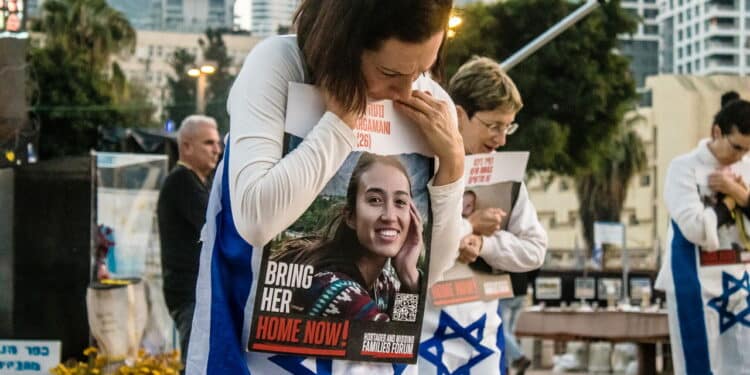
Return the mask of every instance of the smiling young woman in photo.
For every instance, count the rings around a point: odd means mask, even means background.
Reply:
[[[272,260],[293,263],[314,265],[315,271],[311,288],[297,290],[292,301],[292,312],[307,315],[378,321],[389,321],[396,292],[419,293],[420,275],[417,264],[422,247],[422,222],[412,199],[410,179],[406,170],[397,158],[363,153],[356,164],[349,182],[344,206],[327,227],[323,235],[290,240],[276,253],[272,256]]]

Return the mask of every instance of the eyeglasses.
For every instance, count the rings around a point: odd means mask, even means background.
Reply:
[[[743,154],[747,153],[750,149],[747,148],[737,144],[731,141],[728,136],[725,135],[724,137],[735,152]]]
[[[492,133],[500,134],[504,133],[506,135],[512,135],[519,127],[518,123],[502,124],[498,122],[487,122],[483,120],[479,117],[475,115],[474,117]]]

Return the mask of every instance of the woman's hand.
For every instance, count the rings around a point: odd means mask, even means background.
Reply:
[[[410,204],[410,224],[407,232],[405,241],[398,253],[393,259],[392,263],[401,282],[403,287],[407,290],[414,292],[419,292],[419,273],[417,269],[417,265],[421,250],[423,246],[422,229],[422,221],[413,200]]]
[[[467,219],[472,226],[474,234],[489,236],[493,235],[496,231],[500,230],[500,226],[503,219],[506,215],[506,212],[498,208],[485,208],[483,209],[479,209],[470,215]]]
[[[327,90],[322,90],[324,101],[326,106],[326,110],[334,114],[342,120],[347,126],[353,130],[356,126],[356,121],[358,117],[356,113],[350,111],[346,111],[338,100],[331,94]]]
[[[708,186],[714,191],[723,193],[733,198],[738,205],[742,207],[747,207],[748,203],[748,196],[750,193],[741,176],[736,175],[728,169],[719,169],[710,174],[708,178]]]
[[[411,97],[394,102],[396,108],[416,124],[431,149],[439,159],[439,164],[434,181],[434,186],[439,186],[451,183],[463,177],[464,171],[464,145],[456,124],[450,115],[450,105],[444,101],[436,99],[426,92],[414,90]]]
[[[474,234],[469,234],[462,239],[459,246],[459,252],[458,261],[462,262],[467,264],[472,263],[477,259],[480,253],[483,242],[482,237]]]

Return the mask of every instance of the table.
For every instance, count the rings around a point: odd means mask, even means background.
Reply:
[[[559,341],[581,340],[586,341],[633,342],[638,344],[639,374],[655,374],[656,342],[669,342],[669,332],[667,316],[666,312],[641,312],[607,311],[584,312],[576,311],[563,311],[558,309],[532,310],[528,309],[521,312],[518,318],[515,332],[516,336],[526,336]]]

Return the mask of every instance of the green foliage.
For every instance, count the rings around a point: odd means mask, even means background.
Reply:
[[[206,115],[215,118],[221,132],[226,133],[229,128],[229,118],[226,108],[228,95],[235,77],[229,71],[232,65],[232,60],[229,56],[222,36],[227,30],[213,29],[208,28],[204,38],[199,39],[199,43],[205,63],[210,63],[216,67],[216,71],[212,74],[207,76],[206,103]],[[184,49],[179,49],[174,52],[170,63],[174,71],[174,76],[168,79],[171,101],[166,107],[167,116],[178,124],[187,116],[196,112],[196,79],[188,76],[187,71],[198,64],[197,57]]]
[[[184,118],[196,112],[196,85],[195,78],[187,76],[187,71],[192,67],[196,65],[196,56],[192,54],[186,49],[180,48],[175,51],[170,59],[170,63],[175,73],[173,77],[168,77],[169,97],[169,102],[165,107],[167,117],[179,125]]]
[[[46,0],[43,5],[41,18],[38,28],[45,33],[45,43],[49,46],[59,46],[74,54],[85,52],[86,59],[92,67],[99,69],[105,68],[111,55],[125,51],[133,52],[135,46],[136,34],[126,17],[118,11],[110,7],[105,0]]]
[[[631,127],[633,122],[624,122],[618,128],[614,137],[602,144],[601,156],[588,170],[579,172],[576,177],[576,191],[579,203],[584,238],[589,249],[593,248],[594,243],[593,232],[593,225],[595,221],[610,221],[617,222],[621,221],[621,214],[631,180],[646,168],[648,161],[643,141]]]
[[[199,41],[205,60],[213,62],[217,68],[215,73],[208,77],[208,87],[206,97],[206,114],[216,119],[219,128],[222,133],[228,132],[229,128],[229,116],[226,108],[228,95],[235,78],[229,71],[232,65],[232,60],[228,54],[227,49],[222,37],[222,31],[209,28],[206,32],[206,40],[200,39]]]
[[[326,235],[325,231],[330,222],[341,212],[344,204],[344,198],[340,197],[318,196],[298,220],[287,229],[294,232],[308,235],[315,234]]]
[[[616,53],[618,43],[617,36],[634,32],[638,21],[622,9],[619,0],[603,2],[600,7],[509,71],[524,99],[524,109],[516,116],[521,128],[509,139],[505,150],[530,150],[532,155],[528,167],[530,171],[548,170],[558,175],[571,175],[575,178],[585,239],[591,246],[593,234],[593,222],[597,220],[619,221],[629,182],[646,164],[643,142],[623,119],[626,110],[632,108],[636,98],[635,85],[629,71],[629,59]],[[509,0],[489,5],[476,3],[463,10],[464,21],[455,38],[448,43],[446,61],[448,72],[452,74],[473,55],[483,55],[499,61],[504,60],[582,5],[562,0]]]
[[[44,159],[59,156],[84,154],[97,145],[98,126],[149,126],[154,109],[147,101],[144,88],[128,82],[118,64],[111,64],[111,55],[126,51],[132,51],[135,43],[135,32],[122,14],[109,7],[105,0],[48,0],[43,4],[41,18],[35,30],[45,33],[40,47],[33,47],[29,50],[28,59],[30,65],[29,92],[32,99],[31,117],[40,123],[40,156]]]
[[[617,45],[617,35],[634,31],[637,22],[621,9],[618,0],[608,2],[508,72],[516,83],[524,99],[524,107],[516,118],[521,125],[518,132],[508,139],[507,150],[530,150],[533,155],[529,164],[529,170],[550,170],[559,174],[574,174],[578,169],[594,163],[601,140],[610,138],[630,103],[636,98],[634,84],[628,69],[628,59],[613,52]],[[464,21],[455,38],[448,42],[446,61],[448,73],[453,74],[458,67],[474,55],[483,55],[501,62],[569,14],[580,5],[561,0],[510,0],[489,5],[476,3],[463,10]]]

